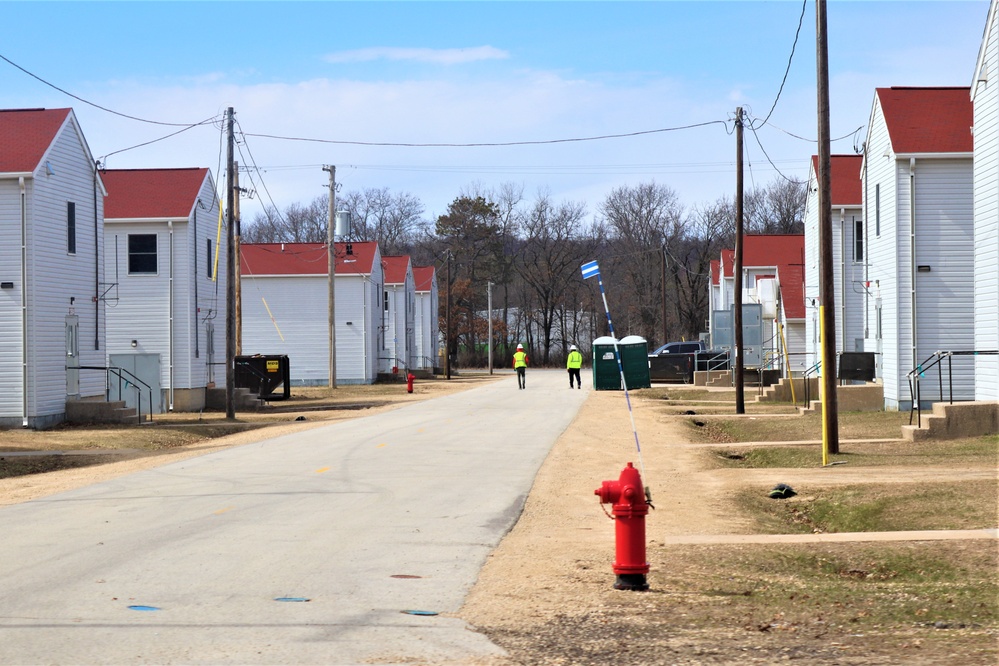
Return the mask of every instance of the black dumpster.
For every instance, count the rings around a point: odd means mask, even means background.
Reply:
[[[254,355],[250,356],[235,356],[235,388],[245,388],[257,394],[260,399],[269,399],[273,400],[290,398],[290,364],[288,355]],[[275,393],[275,389],[282,388],[280,395]]]

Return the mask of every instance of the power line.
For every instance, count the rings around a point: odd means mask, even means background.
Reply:
[[[219,115],[214,116],[210,119],[197,124],[183,123],[176,123],[156,121],[133,116],[113,110],[90,101],[67,91],[44,79],[15,63],[5,56],[0,54],[1,59],[17,69],[47,86],[52,88],[61,93],[79,101],[85,104],[114,115],[128,119],[150,124],[169,126],[175,126],[184,127],[188,129],[194,126],[202,125],[219,119]]]
[[[749,127],[756,141],[767,160],[774,169],[779,175],[783,179],[790,183],[796,183],[800,182],[787,176],[779,169],[766,151],[758,135],[757,129],[750,124]]]
[[[811,143],[817,143],[817,139],[811,139],[797,135],[774,124],[769,122],[760,124],[766,124],[781,132],[799,140]],[[847,138],[853,137],[858,133],[864,129],[863,124],[851,132],[840,137],[831,139],[832,142],[843,140]]]
[[[156,143],[172,137],[189,130],[212,122],[218,117],[215,116],[198,123],[190,125],[181,129],[161,137],[125,148],[110,152],[98,158],[102,161],[111,156]]]
[[[499,142],[455,143],[379,142],[295,137],[267,134],[249,133],[244,135],[254,137],[288,141],[306,142],[341,145],[356,145],[376,147],[447,147],[454,148],[477,147],[501,147],[531,145],[545,145],[565,143],[582,142],[632,137],[691,129],[708,126],[715,124],[720,124],[727,129],[727,121],[714,120],[689,125],[632,132],[584,137],[542,140]]]
[[[245,146],[251,164],[256,172],[263,190],[271,204],[278,219],[281,223],[287,226],[287,222],[282,215],[269,190],[258,167],[250,149],[249,144],[246,140],[246,135],[242,130],[241,126],[237,119],[236,124],[239,131],[242,141],[238,143],[238,149],[242,157],[243,152],[241,146]],[[247,174],[256,190],[257,186],[253,178],[253,172],[248,169]],[[265,206],[264,211],[268,218],[270,218],[270,214]]]
[[[799,38],[806,6],[807,0],[803,0],[799,22],[785,72],[777,94],[768,114],[761,124],[766,124],[774,111],[780,98],[790,70],[797,43]],[[750,129],[754,130],[757,129],[750,124]]]

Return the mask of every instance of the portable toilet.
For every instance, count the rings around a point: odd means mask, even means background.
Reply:
[[[651,383],[647,341],[639,336],[626,336],[619,341],[618,345],[626,384],[628,389],[651,388]]]
[[[621,378],[614,347],[617,340],[609,335],[594,339],[592,343],[592,366],[593,386],[594,390],[621,390]]]

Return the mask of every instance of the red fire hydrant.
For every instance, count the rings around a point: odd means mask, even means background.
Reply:
[[[645,517],[648,513],[649,505],[639,472],[629,461],[617,481],[603,481],[602,486],[593,492],[600,497],[600,504],[612,503],[612,511],[615,522],[616,557],[612,568],[617,575],[613,589],[644,591],[649,589],[646,578],[649,568],[646,558]]]
[[[407,393],[413,393],[413,388],[415,377],[412,373],[407,373]]]

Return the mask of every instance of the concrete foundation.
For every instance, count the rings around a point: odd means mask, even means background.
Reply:
[[[950,403],[934,403],[931,414],[922,413],[920,420],[922,425],[902,426],[902,433],[905,440],[916,442],[931,439],[950,439],[979,436],[999,433],[999,402],[993,401]]]
[[[199,388],[179,389],[174,389],[174,394],[173,411],[182,412],[194,412],[201,411],[206,406],[206,389],[203,387]],[[163,405],[169,405],[169,391],[163,390]]]
[[[847,385],[837,386],[837,409],[841,412],[862,411],[885,411],[883,385],[879,383],[866,383],[868,384]],[[809,405],[801,409],[801,413],[812,413],[821,412],[821,399],[811,401]],[[810,388],[811,395],[821,395],[821,385],[820,378],[809,378],[817,383]]]

